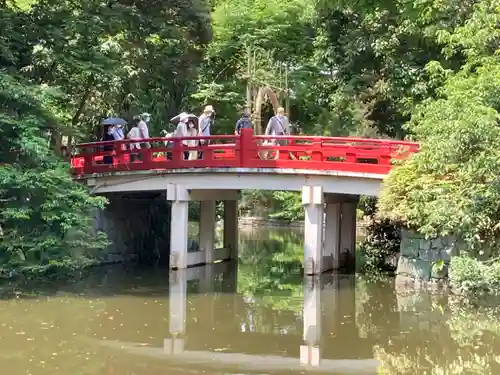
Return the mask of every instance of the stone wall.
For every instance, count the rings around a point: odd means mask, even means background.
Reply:
[[[450,236],[431,239],[427,239],[423,236],[415,232],[407,230],[402,230],[400,253],[397,269],[397,282],[412,280],[422,282],[437,281],[447,279],[448,275],[448,267],[452,256],[458,254],[458,242],[454,237]],[[435,263],[437,265],[441,264],[443,267],[433,267]]]
[[[105,257],[106,261],[120,261],[134,259],[159,259],[168,262],[170,235],[170,206],[164,195],[157,193],[133,193],[129,194],[107,194],[109,203],[105,210],[97,213],[95,217],[95,228],[106,233],[112,243],[108,248]]]

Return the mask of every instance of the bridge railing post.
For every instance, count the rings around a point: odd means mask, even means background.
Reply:
[[[88,174],[92,173],[92,168],[94,164],[94,162],[93,149],[87,148],[83,148],[83,171],[84,174]],[[79,152],[82,152],[80,149]]]
[[[113,151],[113,165],[116,166],[125,163],[124,158],[123,160],[125,154],[124,151],[124,146],[125,146],[123,142],[118,141],[114,144]]]
[[[238,142],[239,140],[239,167],[243,168],[251,166],[251,162],[253,145],[253,129],[243,128],[241,131]],[[238,143],[237,146],[238,149]]]
[[[184,155],[181,149],[182,142],[178,139],[174,138],[171,142],[172,142],[173,146],[170,152],[171,152],[171,161],[174,166],[178,167],[181,162],[183,161],[184,157]]]

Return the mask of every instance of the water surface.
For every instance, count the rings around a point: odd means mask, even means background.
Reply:
[[[500,331],[497,311],[486,306],[466,306],[456,297],[396,290],[392,281],[376,283],[346,275],[326,275],[320,278],[303,278],[300,266],[303,252],[301,232],[274,229],[241,231],[240,263],[231,262],[171,273],[162,268],[134,269],[121,266],[98,269],[89,277],[75,283],[22,290],[17,297],[0,300],[0,366],[3,375],[85,375],[108,374],[146,375],[209,374],[314,374],[318,373],[365,374],[500,374]]]

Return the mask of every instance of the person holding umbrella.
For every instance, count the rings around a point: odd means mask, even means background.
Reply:
[[[128,123],[122,118],[111,117],[101,121],[100,125],[102,126],[102,132],[101,141],[114,141],[122,139],[117,132],[116,129],[117,126],[122,126]],[[105,155],[103,158],[103,164],[113,164],[113,155]],[[108,152],[112,152],[114,149],[114,145],[111,144],[103,146],[103,151]]]
[[[174,117],[170,120],[173,124],[177,123],[177,127],[172,136],[180,138],[194,136],[198,135],[195,126],[198,119],[195,115],[183,112],[178,115]],[[183,139],[181,144],[186,147],[193,147],[197,145],[197,140],[187,140]],[[192,152],[184,151],[184,159],[187,160],[193,158]]]

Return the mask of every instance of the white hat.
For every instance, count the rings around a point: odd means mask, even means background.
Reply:
[[[205,113],[210,112],[214,112],[214,109],[212,105],[209,105],[205,106],[205,107],[203,112]]]
[[[187,122],[189,119],[189,115],[186,113],[184,112],[179,115],[179,121],[182,122]]]

